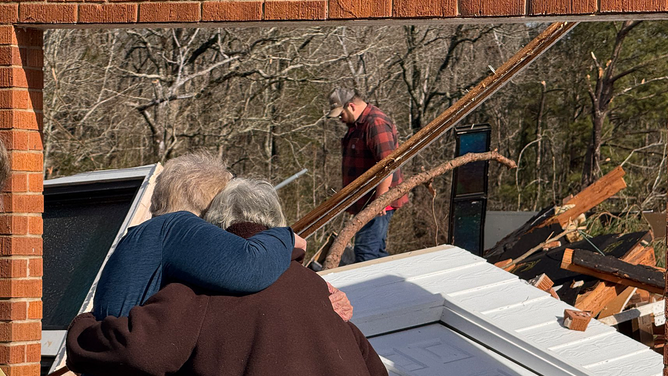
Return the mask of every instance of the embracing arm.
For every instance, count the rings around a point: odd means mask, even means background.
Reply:
[[[206,222],[190,213],[179,212],[172,220],[166,223],[163,232],[163,266],[166,279],[177,280],[216,291],[228,293],[251,293],[259,291],[271,285],[288,268],[295,243],[295,238],[291,229],[286,227],[268,229],[246,240]]]
[[[132,308],[129,317],[118,318],[110,316],[99,322],[91,313],[85,313],[76,317],[70,325],[66,338],[67,365],[73,372],[90,373],[98,376],[135,375],[162,375],[177,372],[189,358],[195,346],[208,302],[207,298],[199,297],[190,289],[183,285],[172,284],[168,286],[146,302],[144,306]]]

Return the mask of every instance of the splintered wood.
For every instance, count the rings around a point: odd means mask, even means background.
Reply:
[[[572,330],[581,331],[585,331],[592,317],[590,312],[572,310],[567,308],[564,312],[564,326]]]
[[[621,166],[619,166],[582,191],[577,195],[568,201],[568,206],[571,208],[562,213],[556,215],[552,218],[544,222],[541,226],[545,226],[555,223],[559,223],[564,229],[569,222],[593,208],[622,189],[627,186],[623,178],[625,173]]]

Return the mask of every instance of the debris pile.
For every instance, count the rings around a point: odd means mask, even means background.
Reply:
[[[616,325],[619,330],[655,349],[662,351],[663,344],[664,304],[665,269],[657,267],[654,249],[650,245],[654,239],[651,230],[631,233],[613,234],[590,237],[583,232],[584,213],[593,208],[625,187],[623,168],[618,167],[559,207],[546,208],[484,253],[487,260],[497,266],[514,274],[540,289],[549,292],[554,297],[576,307],[581,313],[588,312],[606,325]],[[579,316],[570,311],[571,322]]]

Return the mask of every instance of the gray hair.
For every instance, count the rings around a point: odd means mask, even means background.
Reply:
[[[199,216],[206,211],[212,200],[226,185],[232,178],[232,174],[228,171],[225,163],[210,154],[203,152],[187,154],[168,161],[162,173],[157,177],[155,189],[151,201],[151,212],[153,216],[157,216],[178,211],[189,211]]]
[[[214,198],[204,219],[209,222],[225,229],[236,223],[249,222],[263,225],[269,228],[286,226],[286,221],[282,211],[278,196],[272,185],[266,181],[241,178],[235,178]]]

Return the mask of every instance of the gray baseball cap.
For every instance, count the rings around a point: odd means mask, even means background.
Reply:
[[[330,118],[335,118],[339,116],[343,110],[344,105],[352,101],[352,100],[355,95],[355,91],[353,90],[342,88],[337,88],[332,91],[329,97],[330,105],[330,111],[327,116]]]

